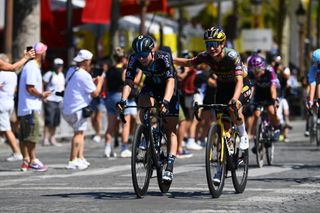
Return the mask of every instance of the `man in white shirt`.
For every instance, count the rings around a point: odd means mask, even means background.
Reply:
[[[54,58],[54,71],[49,71],[43,76],[43,80],[45,87],[45,91],[49,91],[53,93],[50,95],[44,103],[44,108],[45,124],[42,145],[46,145],[61,146],[61,144],[56,142],[55,134],[56,128],[60,125],[61,119],[60,105],[63,99],[61,96],[57,96],[54,92],[60,92],[64,91],[65,82],[65,78],[63,72],[63,64],[64,64],[63,60],[59,58]]]
[[[36,55],[34,60],[29,60],[24,66],[21,74],[19,86],[18,103],[18,115],[20,122],[20,137],[21,149],[23,156],[23,162],[20,168],[22,172],[23,171],[27,171],[28,169],[32,169],[40,171],[46,171],[47,167],[38,159],[36,157],[36,145],[39,141],[40,130],[39,127],[39,117],[42,106],[42,100],[47,98],[51,93],[49,92],[43,92],[42,77],[40,68],[41,64],[45,57],[47,46],[40,42],[33,45]]]
[[[14,110],[14,94],[16,89],[17,81],[17,77],[16,73],[12,72],[0,72],[0,133],[4,135],[8,141],[13,153],[5,160],[10,161],[17,161],[23,158],[18,145],[16,141],[16,137],[12,131],[10,121],[10,116]],[[4,54],[0,54],[0,60],[4,61],[4,62],[8,63],[9,61],[8,57]]]
[[[90,105],[92,97],[97,97],[100,93],[103,84],[104,78],[100,76],[96,77],[93,82],[93,80],[89,72],[91,69],[91,62],[93,54],[89,50],[82,49],[73,60],[78,64],[74,67],[72,67],[68,70],[66,78],[66,88],[64,93],[63,108],[63,115],[65,119],[74,130],[74,135],[72,139],[72,144],[69,162],[68,161],[67,169],[86,169],[90,164],[84,157],[84,132],[87,128],[87,119],[90,115],[86,116],[84,112],[84,108]]]

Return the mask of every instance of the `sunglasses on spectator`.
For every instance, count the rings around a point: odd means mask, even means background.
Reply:
[[[140,53],[136,53],[136,56],[139,58],[147,58],[149,54],[149,52],[138,52]]]
[[[220,42],[214,41],[207,41],[206,43],[205,41],[206,47],[207,48],[212,48],[210,47],[217,48],[220,44]]]

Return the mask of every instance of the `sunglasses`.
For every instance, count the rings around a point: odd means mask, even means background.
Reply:
[[[147,58],[149,54],[149,52],[138,52],[140,53],[136,53],[136,56],[139,58]]]
[[[220,42],[214,41],[207,41],[206,43],[205,41],[206,48],[212,48],[210,47],[217,48],[220,44]]]

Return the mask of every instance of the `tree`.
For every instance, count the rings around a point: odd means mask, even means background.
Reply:
[[[40,41],[40,1],[36,0],[28,0],[27,4],[26,1],[22,0],[15,0],[14,3],[13,36],[13,55],[12,53],[14,59],[21,57],[21,54],[24,50],[26,46],[30,46],[36,42]]]

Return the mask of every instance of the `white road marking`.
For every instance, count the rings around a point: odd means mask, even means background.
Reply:
[[[0,181],[0,187],[4,186],[8,186],[25,182],[29,181],[34,181],[46,179],[59,178],[68,178],[72,177],[106,175],[118,172],[126,171],[130,172],[120,176],[127,177],[131,177],[130,170],[131,167],[129,163],[126,165],[119,165],[106,168],[91,169],[80,171],[73,172],[69,174],[55,174],[49,175],[51,174],[41,173],[45,175],[34,176],[30,176],[17,179],[12,179]],[[291,170],[293,168],[287,167],[275,167],[269,166],[271,167],[267,167],[259,168],[249,169],[248,177],[255,177],[268,175],[274,173],[279,173]],[[189,172],[193,172],[201,170],[205,170],[203,164],[187,164],[189,165],[179,166],[175,167],[175,174],[179,174]],[[12,171],[14,172],[5,172],[5,174],[9,176],[11,175],[13,176],[23,174],[23,172]],[[57,168],[62,166],[62,164],[48,165],[51,167]],[[1,176],[4,176],[1,171]]]
[[[293,169],[289,167],[281,167],[267,166],[269,167],[255,168],[249,169],[248,176],[251,177],[263,176],[268,175],[274,173],[279,173],[291,170]]]

